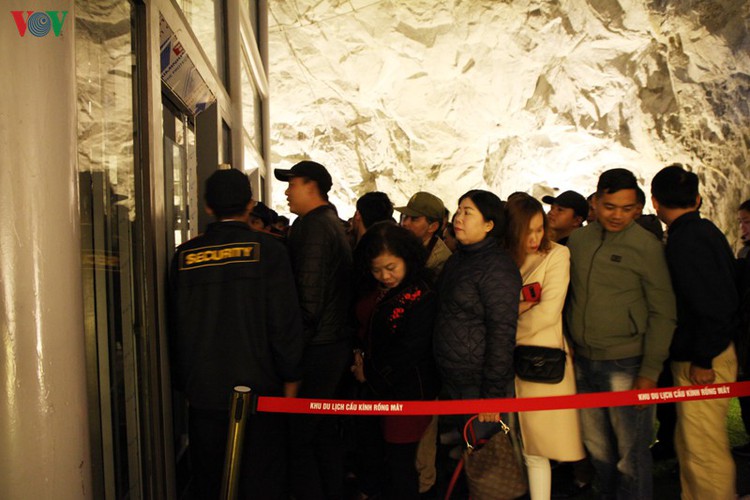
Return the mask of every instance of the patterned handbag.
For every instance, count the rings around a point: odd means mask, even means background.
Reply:
[[[507,500],[514,499],[527,493],[528,487],[522,466],[515,452],[509,434],[510,428],[501,421],[502,430],[498,432],[488,440],[476,440],[473,435],[472,422],[478,418],[475,414],[466,424],[464,428],[464,436],[467,446],[462,458],[467,482],[472,500]],[[467,433],[472,433],[473,446],[469,441]]]

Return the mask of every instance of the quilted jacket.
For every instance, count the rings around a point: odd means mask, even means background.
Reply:
[[[519,270],[511,258],[500,246],[496,239],[487,236],[482,242],[460,247],[447,261],[438,285],[440,301],[439,311],[436,323],[434,344],[435,356],[442,379],[446,385],[478,387],[481,398],[509,396],[508,391],[514,378],[513,361],[521,283]]]
[[[306,344],[325,344],[332,343],[353,335],[349,315],[352,295],[352,254],[342,224],[331,207],[323,205],[296,219],[292,227],[287,241],[303,316],[303,322]]]

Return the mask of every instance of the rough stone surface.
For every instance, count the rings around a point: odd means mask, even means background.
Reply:
[[[750,168],[750,2],[743,0],[548,0],[451,0],[443,2],[428,0],[382,1],[300,0],[270,2],[270,63],[273,167],[284,168],[307,156],[328,166],[334,177],[333,199],[344,218],[351,216],[356,198],[369,190],[386,191],[398,205],[419,189],[440,195],[452,211],[460,194],[471,188],[489,188],[504,198],[516,190],[539,196],[571,188],[589,194],[601,170],[622,165],[635,171],[647,192],[652,176],[664,165],[678,160],[698,173],[703,184],[704,212],[736,240],[736,206],[750,195],[748,172]],[[284,184],[274,185],[274,207],[285,213]]]

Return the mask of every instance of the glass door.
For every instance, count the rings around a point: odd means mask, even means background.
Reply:
[[[105,499],[142,499],[143,485],[140,390],[138,382],[138,348],[142,325],[143,292],[136,284],[134,266],[140,251],[136,236],[142,215],[137,209],[136,182],[137,128],[135,124],[136,70],[135,9],[132,2],[115,2],[103,11],[94,3],[79,0],[75,4],[76,28],[75,32],[78,121],[78,157],[86,356],[94,497]]]
[[[195,134],[193,125],[188,119],[165,95],[163,101],[164,174],[165,180],[166,219],[171,228],[168,238],[167,247],[171,253],[182,243],[192,237],[196,219],[197,200],[195,199],[197,191],[196,180]]]
[[[197,225],[197,176],[195,136],[194,126],[182,112],[164,95],[162,100],[163,108],[164,174],[165,194],[165,218],[167,222],[167,249],[170,259],[179,245],[193,236]],[[176,485],[178,496],[186,491],[188,484],[190,467],[188,449],[187,418],[188,408],[184,395],[175,391],[172,396],[173,434],[175,455]]]

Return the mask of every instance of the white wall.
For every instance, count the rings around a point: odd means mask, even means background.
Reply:
[[[3,1],[0,11],[0,187],[0,384],[0,498],[7,500],[39,498],[74,499],[91,498],[91,484],[86,396],[79,221],[76,158],[76,99],[74,41],[74,9],[72,0]],[[24,21],[28,11],[67,11],[58,37],[51,23],[48,35],[36,37],[45,30],[43,16],[32,17],[32,27],[21,37],[10,11],[22,11]]]

